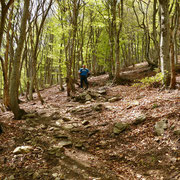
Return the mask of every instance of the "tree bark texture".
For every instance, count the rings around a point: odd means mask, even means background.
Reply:
[[[24,7],[22,19],[21,21],[20,34],[17,46],[13,63],[12,71],[11,75],[10,84],[10,103],[11,109],[14,115],[14,119],[20,119],[25,112],[23,111],[25,110],[20,109],[18,102],[18,93],[20,78],[20,64],[23,47],[26,36],[26,31],[27,21],[29,13],[29,9],[28,11],[29,5],[29,0],[24,0]]]
[[[161,71],[163,75],[163,85],[168,86],[169,86],[170,82],[170,58],[169,54],[170,46],[170,33],[169,16],[169,9],[168,11],[169,5],[169,0],[159,0],[161,13],[161,29],[160,46],[160,57],[161,67]]]

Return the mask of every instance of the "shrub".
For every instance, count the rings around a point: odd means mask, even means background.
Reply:
[[[145,77],[145,78],[140,80],[140,83],[137,83],[132,86],[141,87],[157,87],[161,86],[163,78],[163,77],[162,73],[158,73],[154,76],[150,77]]]

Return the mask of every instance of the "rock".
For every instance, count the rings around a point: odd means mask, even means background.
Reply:
[[[62,179],[58,177],[56,178],[54,179],[56,180],[62,180]]]
[[[58,173],[53,173],[52,176],[56,178],[57,177],[59,176]]]
[[[64,151],[64,150],[63,146],[56,145],[48,149],[48,154],[52,155],[56,155],[56,156],[60,157]]]
[[[83,146],[84,145],[80,142],[79,142],[75,144],[75,147],[78,148],[82,148]]]
[[[70,141],[60,141],[58,144],[58,146],[59,148],[64,147],[68,147],[72,146],[72,142]]]
[[[25,141],[30,141],[31,139],[31,137],[27,137],[26,136]]]
[[[145,121],[146,119],[146,115],[142,114],[142,115],[137,116],[133,124],[137,125]]]
[[[91,104],[91,101],[88,101],[84,104]]]
[[[58,133],[60,134],[55,134],[54,136],[55,138],[59,138],[68,139],[68,136],[64,134]]]
[[[29,131],[34,131],[36,129],[34,128],[30,127],[26,129]]]
[[[88,125],[89,123],[89,121],[85,120],[83,122],[82,120],[82,125]]]
[[[70,130],[74,128],[75,127],[71,124],[66,124],[61,127],[66,130]]]
[[[51,117],[52,120],[57,120],[61,118],[61,117],[58,112],[53,112],[55,113],[52,113],[50,117]]]
[[[10,180],[15,180],[15,179],[14,175],[12,175],[7,179]]]
[[[85,101],[90,101],[92,98],[88,93],[85,97]]]
[[[100,96],[102,95],[94,91],[90,91],[89,94],[90,94],[92,98],[97,99],[98,97],[102,97]]]
[[[140,105],[139,101],[135,100],[132,102],[131,103],[132,106],[136,106]]]
[[[155,127],[155,131],[158,136],[163,135],[164,134],[164,130],[167,129],[167,120],[162,120],[158,122],[156,122]]]
[[[71,113],[76,113],[80,112],[84,110],[84,107],[80,106],[76,106],[78,107],[71,109]]]
[[[87,95],[90,95],[86,93],[88,92],[84,92],[80,94],[79,94],[74,97],[74,101],[77,102],[85,103],[87,100],[86,99],[86,95],[88,100],[89,96]]]
[[[107,93],[105,89],[101,89],[96,92],[102,95],[106,95]]]
[[[40,177],[40,176],[39,172],[35,172],[33,175],[33,179],[39,179]]]
[[[33,150],[33,147],[31,146],[19,146],[21,147],[16,147],[14,151],[12,152],[15,154],[23,154],[28,153]]]
[[[120,123],[116,123],[114,126],[113,131],[114,134],[119,134],[125,130],[126,130],[128,126],[129,125],[121,122],[118,122]]]
[[[100,131],[101,130],[97,129],[89,133],[88,137],[90,137],[94,135]]]
[[[71,120],[71,119],[67,117],[62,117],[62,120],[66,122],[72,121]]]
[[[118,97],[115,97],[111,98],[107,101],[110,102],[115,102],[120,100],[122,98]]]
[[[104,106],[102,105],[104,104],[95,104],[93,107],[94,110],[97,111],[102,111]]]
[[[57,126],[61,126],[61,125],[63,122],[63,120],[57,120],[56,123]]]
[[[174,129],[174,135],[180,135],[180,129],[176,129],[175,131]]]
[[[107,101],[104,97],[100,97],[96,100],[99,102],[106,102]]]
[[[41,127],[40,128],[44,130],[47,129],[47,125],[43,124],[39,126]]]

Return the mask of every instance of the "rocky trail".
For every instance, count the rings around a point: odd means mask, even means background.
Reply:
[[[22,102],[21,106],[28,114],[23,117],[23,120],[13,120],[13,116],[11,112],[1,112],[0,117],[0,121],[3,127],[3,131],[0,135],[0,179],[7,180],[30,180],[34,179],[51,180],[116,180],[121,179],[136,180],[180,180],[180,92],[178,89],[174,90],[161,90],[157,88],[142,88],[125,85],[114,86],[107,78],[107,74],[95,77],[91,77],[90,81],[91,87],[85,91],[79,90],[71,98],[67,98],[66,92],[60,92],[57,85],[40,92],[46,103],[42,106],[34,93],[34,101],[26,102],[25,97],[21,97]],[[136,72],[134,78],[137,74],[140,79],[140,73]],[[176,79],[180,81],[180,75]]]

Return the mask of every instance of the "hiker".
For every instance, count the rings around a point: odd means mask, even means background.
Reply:
[[[85,65],[83,65],[81,69],[80,67],[79,73],[80,77],[80,85],[82,89],[83,87],[83,81],[85,83],[86,87],[85,89],[88,89],[88,83],[87,78],[90,74],[89,70],[87,69]]]

